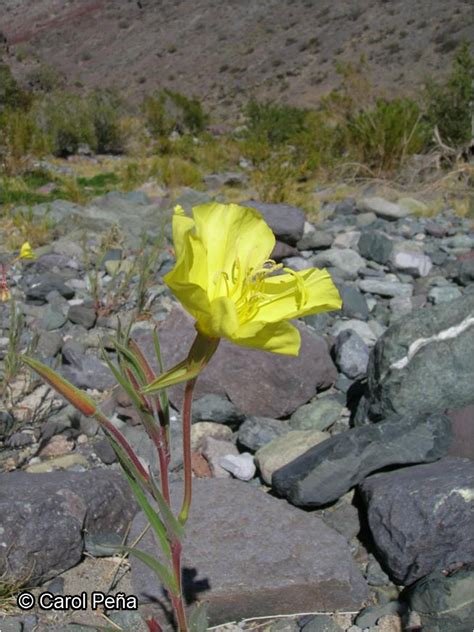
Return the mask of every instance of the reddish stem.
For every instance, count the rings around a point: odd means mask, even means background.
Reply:
[[[187,521],[189,513],[192,497],[192,474],[191,451],[191,425],[192,403],[193,393],[197,377],[186,382],[182,415],[183,433],[183,454],[184,476],[184,494],[182,506],[178,519],[183,524]]]

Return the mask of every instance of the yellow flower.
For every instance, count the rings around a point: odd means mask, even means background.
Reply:
[[[193,207],[193,218],[187,217],[181,207],[176,207],[173,222],[173,237],[177,264],[163,279],[184,307],[197,320],[196,327],[199,333],[211,339],[226,338],[239,345],[289,355],[299,355],[300,335],[296,327],[287,321],[301,316],[340,309],[342,303],[338,292],[327,270],[310,269],[295,272],[269,259],[275,243],[275,238],[271,230],[256,210],[233,204],[210,203]]]
[[[1,286],[0,287],[0,301],[4,302],[8,300],[9,300],[10,296],[9,288],[4,285]]]
[[[32,259],[36,258],[36,256],[31,247],[30,243],[27,241],[22,244],[18,258],[19,259]]]

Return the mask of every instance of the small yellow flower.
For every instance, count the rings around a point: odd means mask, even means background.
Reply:
[[[0,301],[3,302],[8,301],[10,298],[10,293],[8,287],[2,285],[1,287],[0,285]]]
[[[31,247],[30,243],[27,241],[22,244],[19,255],[18,254],[18,259],[34,259],[37,257],[36,256]]]
[[[300,346],[300,333],[288,320],[321,312],[340,309],[342,302],[337,289],[327,271],[313,268],[296,272],[277,264],[269,259],[275,243],[275,238],[271,230],[256,210],[233,204],[210,203],[193,207],[193,218],[187,217],[181,207],[176,207],[173,222],[173,236],[177,265],[163,278],[185,309],[197,320],[196,327],[199,333],[211,339],[226,338],[239,345],[289,355],[298,355]]]

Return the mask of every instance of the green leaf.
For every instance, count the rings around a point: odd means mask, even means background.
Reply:
[[[146,377],[143,371],[139,360],[133,352],[125,346],[121,344],[118,340],[113,340],[113,343],[119,353],[129,364],[137,376],[138,380],[143,384],[147,383]]]
[[[150,524],[157,535],[162,549],[165,555],[171,560],[171,551],[169,543],[167,539],[167,535],[165,527],[159,516],[155,510],[150,504],[145,494],[140,486],[133,477],[126,473],[127,478],[134,494],[137,500],[145,514]]]
[[[169,569],[149,554],[135,547],[122,547],[122,550],[131,554],[144,563],[155,572],[167,589],[175,596],[179,591],[176,579]]]
[[[138,411],[146,412],[144,404],[139,395],[135,390],[129,381],[119,370],[113,363],[108,356],[102,344],[101,346],[101,353],[104,360],[107,364],[114,376],[117,381],[131,399],[134,405]]]
[[[195,603],[191,608],[188,615],[188,624],[189,632],[205,632],[208,628],[208,624],[207,607],[205,603]]]
[[[154,479],[153,474],[149,468],[150,482],[153,495],[157,503],[164,523],[167,529],[169,534],[174,536],[176,540],[181,540],[184,535],[184,528],[174,515],[171,509],[166,502]]]

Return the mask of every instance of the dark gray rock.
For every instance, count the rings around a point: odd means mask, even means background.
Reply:
[[[121,630],[137,632],[149,632],[149,628],[145,621],[137,610],[115,610],[113,611],[108,611],[107,615],[115,624],[119,625]]]
[[[427,417],[394,417],[382,422],[355,428],[334,436],[319,444],[273,474],[272,483],[276,492],[285,497],[292,503],[299,506],[319,506],[335,501],[351,488],[361,482],[369,474],[390,465],[426,462],[438,459],[447,453],[451,439],[451,431],[449,418],[442,414],[434,414]]]
[[[204,421],[227,424],[231,426],[238,426],[244,421],[245,417],[229,399],[215,394],[207,394],[193,402],[192,413],[192,419],[193,423]]]
[[[305,250],[322,250],[330,248],[333,242],[333,237],[331,234],[317,230],[315,230],[302,237],[297,243],[297,247],[300,251]]]
[[[270,258],[278,262],[285,258],[290,257],[294,257],[299,255],[299,251],[294,247],[284,243],[277,240],[273,249],[271,253]]]
[[[394,615],[403,616],[407,610],[406,604],[401,601],[390,601],[384,604],[371,606],[363,609],[357,616],[355,620],[356,625],[366,630],[372,626],[376,626],[377,621],[382,617],[388,615]]]
[[[51,358],[56,356],[60,351],[62,347],[63,341],[62,336],[57,332],[48,331],[44,331],[39,334],[38,342],[36,348],[37,353],[46,358]]]
[[[398,204],[390,202],[380,197],[374,197],[366,197],[358,201],[357,206],[358,210],[367,212],[368,211],[372,211],[379,217],[386,220],[392,220],[392,221],[400,219],[412,214],[411,210]]]
[[[145,462],[147,467],[150,466],[154,473],[159,477],[159,463],[157,451],[155,446],[142,426],[137,426],[125,425],[121,430],[127,440],[137,455]],[[172,450],[171,449],[170,470],[178,469],[182,466],[183,460],[182,437],[182,427],[180,422],[175,419],[171,419],[170,428],[170,435]]]
[[[371,230],[367,230],[361,234],[358,244],[358,249],[360,254],[367,259],[374,261],[380,264],[384,264],[388,262],[393,248],[393,241],[385,234],[379,231]]]
[[[459,270],[457,276],[457,278],[462,285],[466,286],[474,282],[474,257],[469,259],[461,262],[459,266]]]
[[[238,188],[246,186],[248,183],[248,176],[241,172],[227,172],[223,173],[215,173],[204,176],[203,180],[208,189],[218,189],[224,186]]]
[[[348,541],[357,536],[361,528],[359,513],[356,507],[345,496],[333,506],[321,512],[321,516],[325,523],[342,535]]]
[[[265,445],[269,443],[274,439],[287,433],[290,429],[287,422],[270,418],[260,417],[248,417],[239,428],[238,435],[238,440],[241,445],[250,450],[255,452]]]
[[[354,379],[362,377],[366,374],[369,358],[369,348],[362,338],[355,332],[351,330],[344,330],[337,337],[335,348],[335,358],[336,364],[341,371],[350,378]]]
[[[240,347],[226,340],[222,340],[217,351],[197,381],[195,399],[210,393],[229,398],[240,412],[248,416],[261,416],[275,418],[285,417],[312,398],[317,390],[327,388],[336,380],[337,370],[330,357],[326,341],[313,333],[302,323],[296,322],[302,338],[301,351],[297,358]],[[184,359],[188,353],[195,336],[193,319],[177,305],[160,325],[159,333],[164,365],[170,368]],[[151,332],[139,328],[132,334],[156,368]],[[178,408],[182,406],[183,386],[177,386],[168,390],[172,403]]]
[[[448,415],[451,419],[453,432],[453,439],[449,451],[449,455],[467,458],[474,460],[474,403],[463,408],[453,411],[449,411]]]
[[[5,573],[8,581],[28,580],[29,585],[36,585],[52,578],[79,562],[83,552],[83,530],[92,535],[111,532],[124,533],[136,510],[135,501],[127,483],[119,473],[102,470],[93,470],[81,473],[62,471],[40,474],[31,474],[19,471],[0,475],[0,552],[0,574]]]
[[[39,256],[34,262],[32,268],[36,273],[49,272],[59,273],[63,270],[69,270],[73,272],[77,272],[81,269],[79,263],[73,258],[62,254],[54,253],[47,253]]]
[[[120,552],[119,548],[123,543],[123,538],[121,534],[116,532],[106,533],[92,534],[86,533],[84,539],[85,551],[94,557],[108,557],[116,555]]]
[[[448,575],[439,571],[433,572],[416,583],[409,592],[408,597],[409,607],[420,615],[423,628],[428,632],[472,632],[474,617],[474,565],[469,565]]]
[[[278,240],[291,245],[296,245],[303,235],[305,218],[305,214],[300,208],[285,204],[274,204],[257,202],[252,200],[240,203],[242,206],[254,208],[261,213],[266,222],[270,227]]]
[[[369,585],[374,586],[387,586],[391,583],[390,579],[380,565],[377,559],[369,552],[369,559],[366,570],[365,576]]]
[[[397,583],[407,585],[433,571],[445,569],[464,563],[474,562],[474,534],[473,523],[474,501],[474,462],[454,457],[447,457],[434,463],[418,465],[372,476],[361,485],[361,495],[367,507],[368,521],[378,555],[384,566]]]
[[[338,284],[338,289],[343,302],[342,309],[342,316],[349,318],[354,318],[363,320],[367,320],[369,316],[369,309],[365,297],[356,287],[345,284]]]
[[[94,308],[83,305],[75,305],[71,306],[68,312],[68,318],[72,323],[80,325],[87,329],[91,329],[94,325],[96,321],[96,313]]]
[[[355,198],[349,197],[338,202],[335,208],[335,213],[336,217],[342,215],[351,215],[357,213],[357,208]]]
[[[338,420],[343,409],[343,405],[337,397],[327,395],[316,399],[300,407],[294,412],[289,421],[289,424],[292,430],[325,430]]]
[[[115,453],[108,439],[105,438],[94,444],[94,452],[104,464],[109,465],[116,462],[117,458]]]
[[[307,632],[343,632],[341,627],[334,622],[329,615],[320,614],[311,618],[301,629],[302,631]]]
[[[6,411],[0,411],[0,439],[4,438],[10,431],[13,427],[14,421],[13,417]]]
[[[69,341],[62,348],[63,357],[69,364],[63,364],[59,371],[63,377],[79,388],[84,389],[95,389],[103,391],[108,389],[116,384],[115,379],[107,365],[92,355],[83,353],[80,346],[73,341]]]
[[[194,498],[183,547],[184,561],[185,594],[208,602],[209,623],[215,625],[232,619],[309,611],[316,602],[321,610],[358,607],[366,595],[366,585],[355,566],[344,538],[328,527],[318,517],[307,514],[244,483],[229,479],[197,479],[194,484]],[[140,600],[162,599],[162,593],[154,575],[139,561],[131,559],[133,589]],[[139,514],[133,523],[130,535],[132,541],[142,530],[146,522],[143,515]],[[156,555],[157,548],[150,531],[144,537],[139,546]],[[181,484],[172,484],[172,498],[181,499]]]
[[[53,273],[44,273],[44,274],[28,277],[27,281],[27,285],[25,289],[25,294],[26,300],[38,304],[43,304],[47,302],[47,295],[51,292],[56,291],[60,293],[64,298],[69,299],[73,298],[75,293],[72,288],[65,284],[63,277]]]
[[[474,401],[474,378],[474,295],[468,295],[460,299],[434,307],[414,311],[410,314],[397,320],[378,340],[371,354],[368,369],[368,390],[369,414],[374,419],[382,418],[392,413],[415,415],[443,410],[460,408]]]
[[[22,618],[14,616],[3,617],[3,615],[1,620],[2,628],[2,632],[23,632],[24,628],[23,627]]]
[[[56,303],[53,304],[49,303],[45,311],[41,320],[41,327],[47,331],[51,331],[59,329],[67,322],[67,317],[64,308],[60,305]]]
[[[365,261],[355,250],[339,248],[331,248],[315,255],[311,260],[311,264],[318,268],[328,267],[335,268],[339,276],[344,279],[356,279],[359,271],[365,266]]]

